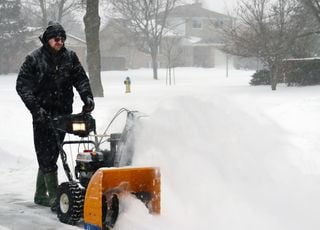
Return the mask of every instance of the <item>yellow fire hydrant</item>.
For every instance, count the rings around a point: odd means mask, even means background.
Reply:
[[[124,92],[126,93],[130,93],[131,91],[131,81],[129,77],[126,77],[125,81],[124,82],[126,91]]]

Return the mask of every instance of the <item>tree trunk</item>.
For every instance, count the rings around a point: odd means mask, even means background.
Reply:
[[[173,68],[169,67],[169,84],[171,87],[172,83],[172,69]]]
[[[271,86],[271,88],[274,92],[276,89],[277,84],[275,79],[273,79],[277,77],[275,76],[272,77]]]
[[[157,50],[153,48],[152,51],[151,55],[152,59],[153,76],[153,78],[154,80],[158,80],[158,70],[157,55]]]
[[[63,12],[65,1],[67,0],[61,0],[58,4],[58,16],[57,20],[60,24],[62,21]]]
[[[275,64],[271,67],[270,74],[270,79],[271,85],[271,89],[275,91],[276,90],[278,75],[278,66],[279,65]]]
[[[42,20],[41,18],[42,22],[42,27],[45,29],[46,28],[48,23],[47,16],[47,12],[45,4],[43,0],[39,0],[41,10],[42,14]]]
[[[99,34],[100,25],[99,8],[99,0],[91,0],[86,2],[86,13],[84,17],[85,30],[87,46],[87,60],[90,82],[92,89],[94,97],[103,97],[103,89],[101,81],[101,64]]]

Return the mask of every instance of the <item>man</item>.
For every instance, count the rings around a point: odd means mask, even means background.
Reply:
[[[34,201],[37,205],[50,206],[52,211],[56,211],[58,207],[57,196],[57,188],[58,184],[57,173],[57,161],[59,154],[56,137],[50,127],[48,117],[71,114],[73,101],[73,87],[75,87],[84,103],[83,111],[89,113],[94,109],[94,104],[93,97],[88,78],[83,68],[74,52],[65,48],[64,43],[66,39],[66,33],[63,27],[57,22],[49,22],[48,26],[41,37],[39,37],[43,45],[27,56],[25,61],[22,65],[16,83],[16,90],[26,106],[32,114],[33,122],[34,143],[39,167],[38,171]],[[59,132],[60,142],[64,139],[65,133]]]

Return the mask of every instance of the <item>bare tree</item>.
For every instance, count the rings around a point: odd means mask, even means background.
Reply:
[[[42,27],[45,28],[47,27],[48,21],[52,20],[55,21],[62,22],[62,18],[67,15],[71,14],[71,12],[81,8],[81,2],[78,0],[23,0],[22,3],[25,9],[26,7],[30,13],[31,12],[38,18],[40,18]]]
[[[100,27],[99,4],[99,0],[86,0],[86,13],[84,17],[85,30],[87,46],[87,60],[88,68],[90,79],[91,86],[95,97],[103,97],[103,89],[101,81],[101,63],[100,46],[99,33]]]
[[[184,37],[174,36],[166,36],[162,38],[161,49],[161,53],[164,57],[166,61],[167,74],[166,75],[166,84],[168,85],[175,84],[175,73],[174,71],[175,67],[182,63],[181,62],[181,57],[183,53],[183,50],[180,44],[183,38]]]
[[[301,0],[301,2],[311,10],[314,16],[315,16],[319,23],[320,23],[320,4],[319,0]]]
[[[301,34],[305,33],[306,23],[302,14],[300,14],[301,7],[297,0],[242,0],[239,6],[236,20],[230,29],[226,31],[227,44],[224,50],[229,53],[241,56],[250,57],[256,57],[260,59],[264,65],[268,67],[270,71],[271,86],[272,90],[276,90],[278,77],[281,71],[281,64],[283,59],[291,55],[292,49],[297,43]]]
[[[308,24],[309,30],[304,34],[300,36],[303,37],[310,37],[314,39],[312,44],[316,44],[313,48],[313,53],[317,55],[319,55],[319,41],[318,37],[320,33],[320,1],[318,0],[300,0],[302,3],[304,7],[305,13],[305,15],[307,15],[311,18],[308,18]]]
[[[153,78],[158,80],[158,75],[157,71],[158,67],[158,51],[161,41],[167,18],[169,14],[176,4],[177,0],[110,0],[113,10],[116,14],[124,20],[119,20],[119,22],[124,22],[124,26],[130,30],[131,34],[135,41],[138,48],[142,51],[151,55],[153,72]]]

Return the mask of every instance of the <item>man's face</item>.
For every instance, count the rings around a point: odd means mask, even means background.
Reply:
[[[54,50],[58,52],[63,46],[64,44],[65,39],[61,37],[55,37],[48,40],[48,42],[49,46]]]

